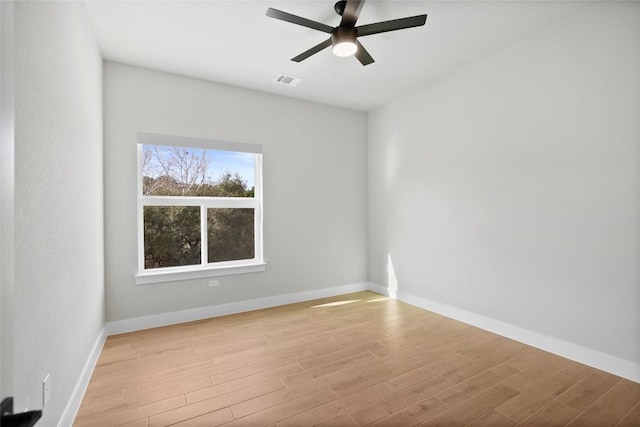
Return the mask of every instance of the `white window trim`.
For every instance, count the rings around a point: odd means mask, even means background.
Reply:
[[[154,134],[140,132],[138,136],[137,153],[137,230],[138,256],[138,271],[135,277],[137,285],[168,282],[266,271],[263,253],[263,245],[262,158],[262,150],[260,145]],[[143,180],[141,168],[142,160],[142,148],[143,144],[179,146],[207,149],[253,153],[255,161],[254,198],[217,198],[213,200],[201,197],[157,196],[143,196]],[[196,265],[148,269],[144,269],[144,217],[143,212],[145,206],[201,206],[201,264]],[[254,208],[255,250],[253,259],[208,263],[206,223],[206,208]]]
[[[247,262],[242,259],[242,264],[234,264],[218,263],[214,266],[193,266],[173,267],[163,268],[162,271],[152,271],[161,269],[147,270],[141,273],[137,273],[135,277],[136,281],[136,285],[141,285],[198,279],[231,275],[261,272],[266,270],[266,262]],[[237,261],[232,262],[237,263]]]

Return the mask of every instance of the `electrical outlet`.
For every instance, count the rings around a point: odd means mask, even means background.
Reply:
[[[47,375],[43,381],[43,408],[49,400],[50,398],[50,391],[51,385],[50,376],[48,373]]]
[[[210,280],[209,283],[209,287],[218,287],[219,285],[219,280]]]

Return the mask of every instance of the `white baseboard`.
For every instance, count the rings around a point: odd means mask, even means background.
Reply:
[[[267,308],[283,305],[367,290],[370,284],[365,282],[348,285],[268,297],[186,310],[116,321],[107,322],[106,327],[107,335],[111,335],[164,326],[232,314]]]
[[[523,328],[491,318],[404,292],[391,290],[374,283],[368,283],[368,289],[379,294],[391,297],[412,305],[477,327],[546,351],[636,382],[640,383],[640,364],[576,344]]]
[[[63,413],[57,425],[59,427],[71,427],[75,419],[95,367],[104,345],[106,338],[106,329],[104,326],[101,330],[97,339],[82,370],[81,374],[68,401]]]

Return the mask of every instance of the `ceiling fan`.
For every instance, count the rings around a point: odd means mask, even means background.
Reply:
[[[330,34],[330,38],[294,57],[291,61],[300,62],[332,45],[333,54],[343,57],[354,55],[364,67],[375,61],[357,38],[360,37],[392,31],[421,26],[425,24],[427,16],[426,14],[358,26],[355,26],[365,0],[341,0],[334,5],[335,12],[342,16],[340,24],[334,27],[272,8],[267,9],[266,16],[292,23]]]

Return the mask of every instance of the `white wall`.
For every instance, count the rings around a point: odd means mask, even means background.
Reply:
[[[390,256],[400,292],[463,309],[636,363],[640,362],[640,3],[592,4],[578,16],[423,87],[369,114],[369,279],[385,286],[390,281],[384,267]]]
[[[44,408],[44,416],[38,425],[53,426],[60,419],[94,345],[99,338],[104,324],[102,124],[102,60],[89,28],[84,4],[77,2],[16,2],[15,7],[15,219],[15,338],[15,383],[16,411],[42,408],[42,381],[48,373],[51,380],[51,399]]]
[[[367,277],[367,232],[366,113],[352,111],[110,62],[106,62],[104,72],[105,144],[105,226],[107,321],[113,321],[278,295],[319,289],[365,281]],[[138,131],[239,142],[262,144],[264,169],[264,249],[267,266],[265,272],[221,277],[219,288],[208,288],[206,279],[136,286],[134,278],[137,264],[136,239],[136,140]]]
[[[14,44],[13,37],[14,15],[13,2],[0,2],[0,348],[0,399],[13,395],[13,302],[14,280],[14,153],[14,105],[13,90],[14,86],[13,77],[13,51]]]

